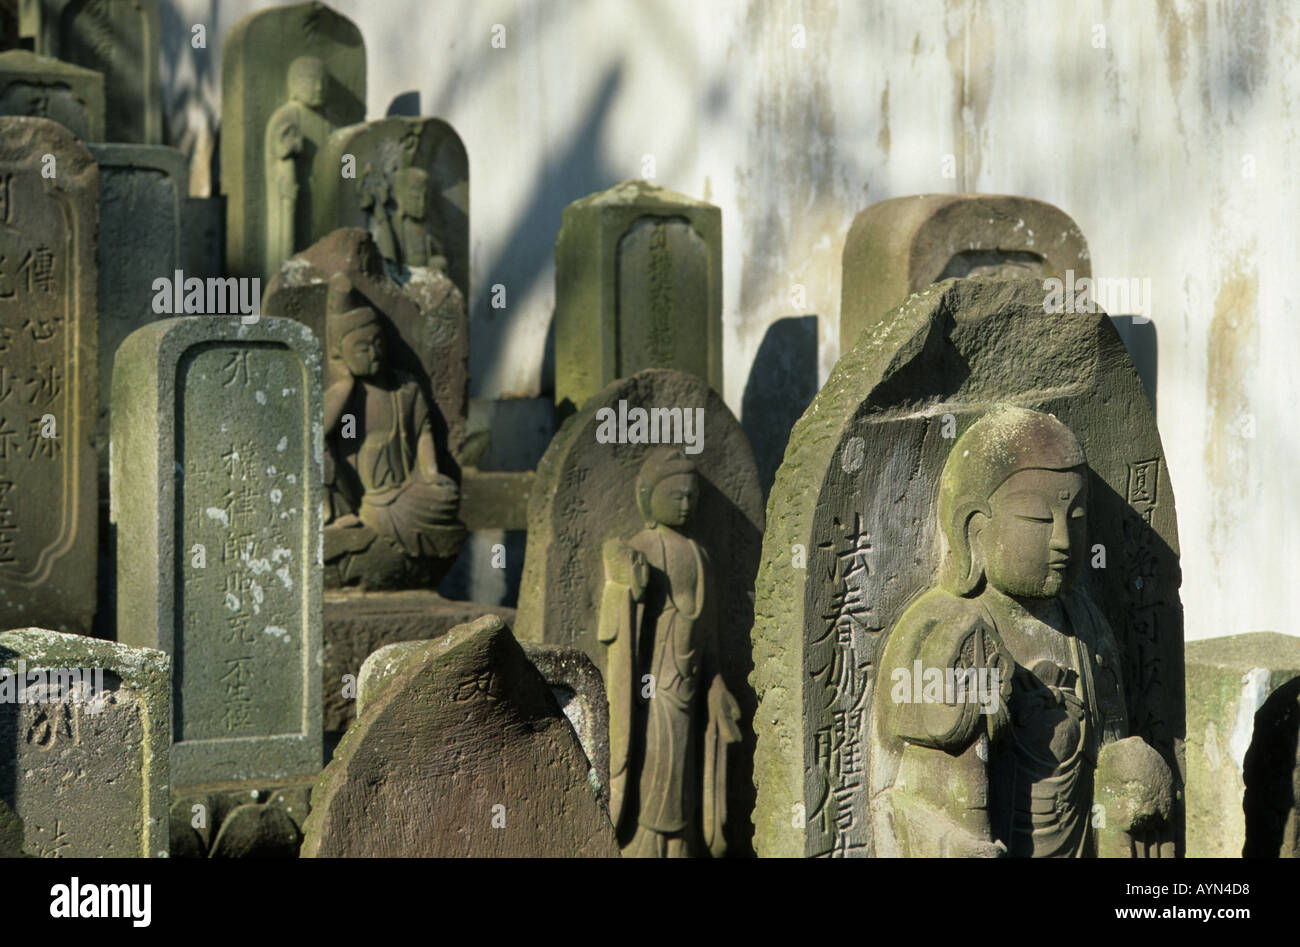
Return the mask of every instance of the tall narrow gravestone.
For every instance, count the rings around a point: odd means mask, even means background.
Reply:
[[[648,368],[671,368],[695,374],[716,390],[722,391],[722,338],[721,209],[642,181],[628,181],[583,198],[565,208],[556,248],[556,303],[555,322],[556,406],[561,417],[577,410],[610,382]]]
[[[225,39],[222,61],[222,124],[221,147],[222,187],[227,200],[226,265],[231,276],[270,278],[294,252],[312,243],[312,182],[317,155],[334,129],[360,122],[365,118],[366,60],[361,34],[355,24],[322,3],[313,0],[255,12],[237,22]]]
[[[105,105],[102,75],[94,71],[22,50],[12,50],[0,54],[0,115],[40,117],[58,122],[83,141],[98,141],[104,138]]]
[[[107,141],[152,144],[162,143],[162,117],[159,54],[162,43],[158,0],[24,0],[20,28],[23,36],[34,39],[35,52],[102,73],[107,107],[106,137]]]
[[[319,345],[309,329],[293,321],[263,317],[253,326],[220,316],[166,319],[136,331],[121,344],[115,364],[111,454],[112,512],[119,553],[117,592],[118,636],[124,643],[157,648],[172,654],[175,674],[172,765],[175,786],[217,781],[282,779],[312,773],[321,766],[321,513],[322,441]]]
[[[42,857],[166,857],[168,853],[168,734],[170,678],[168,656],[155,650],[129,648],[121,644],[34,628],[26,628],[0,633],[0,808],[7,804],[22,822],[22,853]]]
[[[1046,314],[1040,281],[980,279],[950,280],[927,288],[865,330],[796,426],[774,486],[756,591],[753,684],[758,694],[756,846],[760,855],[1036,854],[1171,855],[1181,851],[1183,815],[1175,797],[1181,777],[1184,712],[1180,577],[1174,501],[1160,437],[1134,369],[1106,314]],[[950,669],[975,671],[984,701],[953,704]],[[1055,761],[1030,778],[1025,761],[1056,720],[1061,726],[1040,759]],[[1151,789],[1150,812],[1133,805],[1122,789],[1139,782]],[[1021,639],[1039,626],[1053,653],[1039,655]],[[1018,585],[1017,574],[1041,568],[1034,581]],[[1001,484],[1020,483],[1009,497]]]
[[[39,625],[88,635],[95,610],[96,552],[96,456],[91,441],[97,407],[96,377],[97,327],[95,252],[99,174],[90,155],[68,130],[50,121],[35,118],[0,118],[0,627]],[[44,168],[56,169],[53,176],[43,176]]]
[[[469,298],[469,171],[467,154],[459,136],[449,124],[437,118],[390,117],[340,129],[332,134],[323,148],[312,185],[313,214],[312,219],[313,239],[321,239],[337,227],[367,228],[384,258],[398,268],[439,267],[447,272],[464,298]],[[340,173],[347,161],[353,164],[348,174]]]
[[[648,369],[608,385],[562,426],[540,463],[529,513],[528,541],[515,631],[519,639],[580,648],[596,663],[605,679],[609,704],[611,810],[625,854],[745,854],[751,850],[750,833],[753,696],[744,679],[751,665],[752,586],[763,529],[762,493],[748,440],[721,398],[696,376],[666,369]]]
[[[844,246],[840,342],[841,353],[848,353],[863,330],[923,287],[948,278],[974,276],[1065,278],[1068,269],[1079,279],[1092,275],[1086,240],[1073,220],[1053,205],[1025,197],[1000,195],[952,194],[907,196],[873,204],[855,216]]]

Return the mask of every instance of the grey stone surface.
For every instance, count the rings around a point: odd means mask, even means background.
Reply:
[[[170,782],[168,749],[170,676],[168,657],[162,652],[35,628],[26,628],[0,633],[0,666],[13,673],[7,679],[15,694],[0,703],[0,744],[12,749],[0,758],[0,800],[22,820],[22,849],[25,854],[47,857],[167,857],[169,847],[168,788]],[[25,701],[17,703],[16,690],[25,686]],[[75,679],[69,672],[84,672]]]
[[[119,552],[117,595],[119,639],[173,653],[176,675],[172,768],[179,786],[217,780],[275,780],[313,773],[321,766],[321,493],[322,461],[320,347],[309,329],[296,322],[265,317],[248,326],[236,317],[188,317],[163,320],[136,331],[122,343],[115,365],[112,431],[112,511]]]
[[[46,56],[39,56],[25,50],[11,50],[0,54],[0,115],[38,117],[54,120],[84,142],[104,140],[105,106],[103,77],[100,73]]]

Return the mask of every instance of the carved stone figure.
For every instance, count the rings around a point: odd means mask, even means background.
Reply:
[[[421,267],[447,270],[447,261],[437,234],[441,228],[434,219],[430,204],[430,179],[427,172],[418,167],[406,166],[395,173],[391,190],[396,209],[391,214],[388,209],[387,182],[381,175],[373,172],[367,176],[363,207],[371,217],[370,229],[384,258],[399,267]],[[409,135],[403,142],[403,155],[414,152],[406,143],[419,140]]]
[[[267,211],[266,274],[272,274],[300,247],[308,243],[311,223],[310,177],[315,154],[332,130],[332,125],[324,113],[328,76],[326,65],[316,57],[304,56],[294,60],[289,69],[288,82],[289,100],[274,111],[267,125],[265,144],[267,195]]]
[[[327,315],[327,332],[331,358],[345,373],[325,391],[326,489],[325,560],[328,584],[382,587],[401,584],[425,561],[454,557],[465,534],[457,518],[458,486],[439,469],[428,398],[418,378],[390,361],[386,328],[380,313],[355,295],[349,278],[339,273],[331,279]]]
[[[715,648],[715,589],[707,556],[701,546],[678,531],[693,514],[699,490],[695,466],[680,448],[655,448],[645,456],[636,482],[636,502],[646,526],[628,541],[612,536],[604,542],[605,582],[599,614],[598,640],[607,648],[606,681],[610,705],[611,812],[625,856],[688,857],[700,854],[700,841],[715,858],[725,854],[727,746],[740,742],[740,708],[718,672]]]
[[[937,512],[947,551],[937,582],[902,612],[885,646],[873,699],[871,787],[878,851],[883,838],[893,837],[900,856],[1125,856],[1159,839],[1173,807],[1173,777],[1161,756],[1128,728],[1120,652],[1110,625],[1077,580],[1086,562],[1089,468],[1076,435],[1051,414],[1000,405],[959,437],[942,471]],[[892,684],[913,675],[918,665],[923,675],[968,680],[972,670],[991,679],[974,700],[954,689],[916,694]]]

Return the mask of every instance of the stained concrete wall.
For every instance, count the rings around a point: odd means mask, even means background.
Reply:
[[[1268,629],[1295,635],[1300,602],[1299,440],[1294,413],[1300,398],[1297,260],[1300,99],[1300,11],[1286,0],[1226,4],[1202,2],[851,0],[340,0],[334,5],[361,26],[369,53],[369,115],[379,118],[402,93],[418,92],[420,111],[450,120],[466,141],[472,168],[472,393],[481,398],[545,394],[551,384],[545,351],[553,301],[553,242],[565,203],[626,178],[644,176],[650,156],[656,183],[720,204],[724,218],[725,399],[737,413],[768,374],[749,376],[769,328],[790,315],[819,317],[815,365],[779,365],[778,377],[812,373],[822,382],[838,356],[839,264],[852,215],[869,203],[911,193],[969,191],[1023,194],[1055,203],[1079,222],[1090,244],[1095,275],[1151,280],[1158,415],[1177,494],[1189,639]],[[238,16],[267,4],[241,0],[167,0],[164,73],[172,135],[200,141],[218,110],[221,40]],[[507,309],[491,309],[488,289],[499,282],[507,288]],[[208,49],[190,48],[191,27],[207,24]]]

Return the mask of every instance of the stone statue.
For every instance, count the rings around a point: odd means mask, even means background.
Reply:
[[[959,437],[942,471],[938,501],[939,525],[946,540],[946,554],[937,583],[909,605],[895,624],[882,655],[871,715],[873,821],[878,839],[893,837],[898,854],[909,856],[1127,856],[1159,840],[1174,802],[1173,777],[1164,759],[1139,737],[1129,737],[1119,648],[1106,620],[1077,580],[1087,560],[1088,466],[1078,438],[1052,414],[1001,405]],[[892,682],[934,674],[936,689],[900,688]],[[938,681],[988,680],[966,693]]]
[[[394,174],[391,188],[396,211],[390,213],[387,184],[382,175],[373,172],[366,175],[362,185],[362,206],[371,219],[371,231],[384,258],[399,267],[421,267],[446,271],[447,259],[437,234],[439,228],[436,213],[430,206],[430,178],[426,171],[418,167],[404,166]],[[404,155],[412,151],[404,147]]]
[[[328,585],[362,584],[374,588],[408,585],[422,562],[455,557],[465,530],[457,519],[458,484],[439,470],[428,397],[418,378],[392,364],[383,319],[373,307],[358,299],[347,276],[337,273],[330,281],[327,311],[327,336],[332,365],[342,375],[324,393],[326,517],[324,551]]]
[[[708,559],[701,546],[678,531],[690,520],[699,493],[695,466],[680,448],[653,448],[643,460],[636,484],[636,502],[647,527],[627,541],[612,536],[604,543],[605,581],[599,616],[598,639],[606,648],[605,676],[610,707],[611,813],[625,857],[689,857],[701,854],[701,845],[716,858],[725,854],[727,747],[740,741],[740,709],[717,670],[714,610],[716,585],[710,577]]]
[[[266,129],[265,150],[267,192],[266,209],[266,276],[271,277],[295,251],[309,241],[311,204],[309,191],[312,166],[316,152],[334,127],[324,113],[329,77],[325,64],[318,58],[303,55],[291,63],[288,76],[288,100],[273,112]]]

